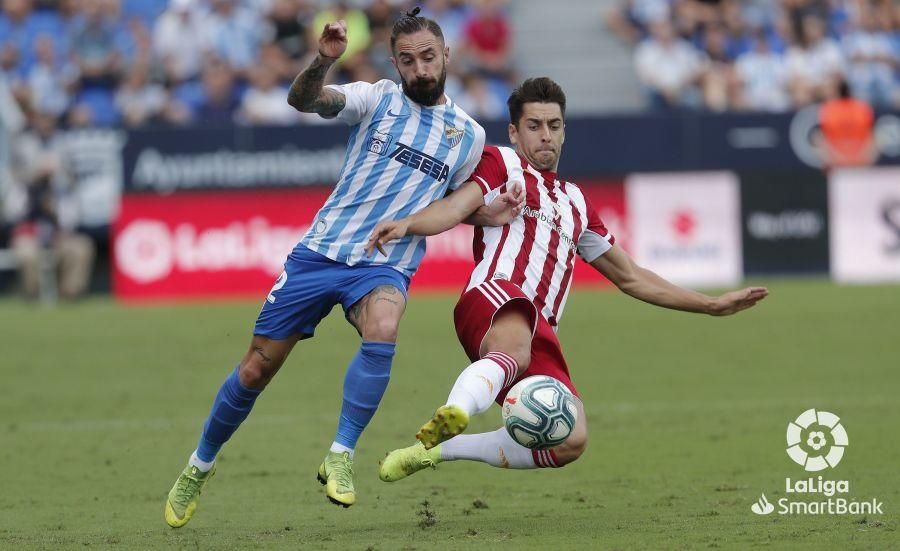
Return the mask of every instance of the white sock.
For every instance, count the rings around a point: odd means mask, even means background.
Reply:
[[[520,445],[512,439],[504,427],[493,432],[468,435],[464,434],[452,438],[441,444],[441,457],[443,461],[464,460],[470,460],[484,462],[497,467],[520,469],[531,469],[538,468],[535,462],[532,450]]]
[[[515,379],[518,369],[517,362],[507,354],[500,352],[491,352],[481,359],[468,366],[458,377],[447,399],[447,404],[459,406],[470,415],[483,412],[488,409],[502,389],[509,385]]]
[[[196,449],[192,454],[189,460],[189,465],[196,467],[201,471],[207,472],[211,469],[215,462],[215,460],[208,462],[202,461],[197,455]]]
[[[354,449],[347,447],[336,442],[333,442],[330,448],[331,452],[339,453],[348,452],[351,460],[354,456]]]

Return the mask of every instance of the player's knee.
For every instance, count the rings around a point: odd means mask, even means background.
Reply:
[[[381,317],[369,321],[363,331],[363,339],[368,341],[385,342],[396,342],[398,333],[399,324],[399,320],[388,317]]]
[[[274,376],[274,370],[271,369],[256,358],[252,356],[240,365],[238,376],[239,374],[240,384],[246,388],[255,389],[264,389]]]
[[[564,466],[577,460],[584,452],[587,446],[587,433],[573,433],[564,443],[555,450],[557,461],[559,466]]]

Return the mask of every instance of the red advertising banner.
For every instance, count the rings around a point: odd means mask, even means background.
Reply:
[[[201,192],[181,192],[166,196],[152,195],[123,195],[120,213],[113,227],[113,290],[117,298],[128,301],[219,298],[262,298],[281,272],[284,259],[306,230],[314,216],[329,194],[331,189],[307,188],[295,190]],[[472,227],[462,225],[441,235],[429,238],[427,253],[412,283],[412,291],[435,290],[461,291],[472,268]],[[614,185],[584,186],[585,193],[621,243],[625,230],[624,193],[620,182]],[[576,284],[602,285],[602,278],[586,265],[576,271]]]
[[[623,181],[600,181],[594,180],[577,182],[585,197],[597,211],[607,228],[616,239],[616,245],[629,251],[629,228]],[[577,260],[573,278],[573,287],[593,287],[611,285],[608,281],[589,265],[581,260]]]

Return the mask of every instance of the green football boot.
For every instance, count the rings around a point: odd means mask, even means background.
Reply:
[[[194,466],[188,465],[178,478],[169,493],[165,507],[165,520],[171,527],[176,528],[183,526],[190,521],[197,507],[199,496],[205,484],[215,474],[216,468],[215,464],[209,471],[204,472]]]
[[[417,443],[409,447],[392,451],[379,463],[379,477],[382,481],[391,482],[399,480],[428,467],[434,469],[437,464],[442,462],[440,445],[427,450],[421,442]]]
[[[340,453],[329,451],[319,468],[317,476],[318,481],[326,487],[326,496],[332,503],[347,508],[355,503],[355,492],[353,480],[353,462],[348,451]]]
[[[438,408],[435,412],[431,420],[422,426],[416,435],[416,439],[420,441],[426,449],[430,449],[447,440],[462,433],[467,427],[469,422],[469,417],[468,413],[458,406],[452,405],[445,405]]]

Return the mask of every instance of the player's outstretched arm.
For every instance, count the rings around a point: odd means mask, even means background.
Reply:
[[[346,101],[344,94],[336,90],[323,87],[325,76],[329,69],[345,51],[347,46],[346,23],[341,20],[335,23],[326,24],[318,43],[318,54],[309,67],[298,75],[293,82],[288,93],[288,103],[298,111],[316,113],[325,118],[333,118],[344,109]]]
[[[380,222],[374,229],[367,243],[366,251],[370,256],[376,249],[384,254],[383,245],[393,240],[401,238],[409,234],[427,236],[438,234],[454,227],[469,217],[484,205],[484,196],[479,186],[473,182],[469,181],[448,196],[432,203],[420,211],[400,220]],[[515,217],[521,209],[520,200],[521,191],[517,186],[509,191],[497,197],[492,203],[490,218],[501,225],[507,223]]]
[[[527,196],[524,187],[515,182],[507,192],[502,194],[489,204],[480,206],[477,210],[464,219],[463,223],[475,226],[502,226],[508,224],[519,214],[526,203]]]
[[[650,270],[638,266],[624,250],[614,245],[611,249],[591,262],[592,266],[628,295],[654,305],[684,311],[720,316],[730,315],[751,307],[768,295],[768,289],[761,287],[751,287],[726,293],[716,297],[711,297],[701,293],[680,287],[666,280]]]

